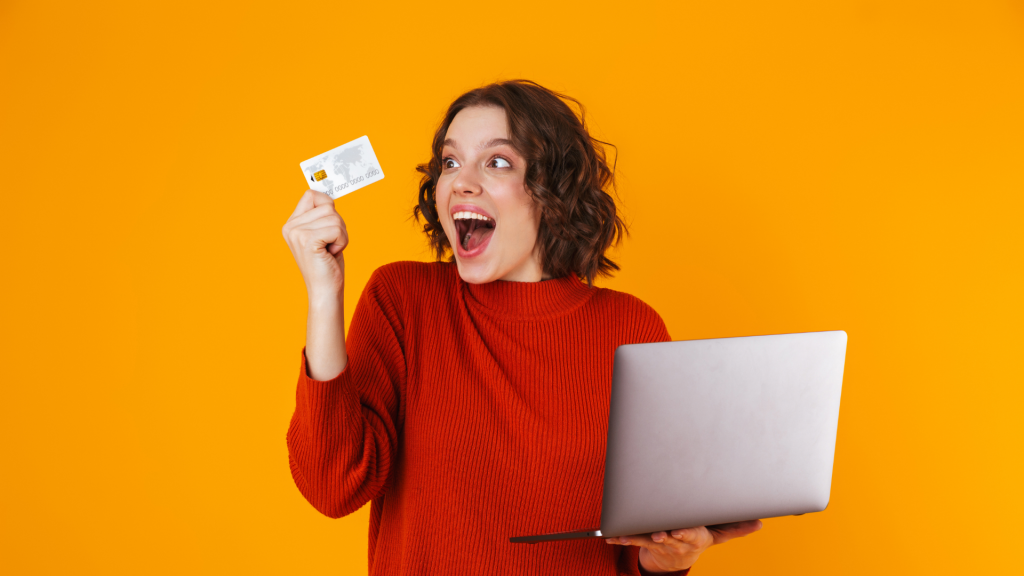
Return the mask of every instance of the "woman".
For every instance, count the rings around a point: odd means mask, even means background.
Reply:
[[[604,253],[626,230],[607,191],[614,181],[601,147],[561,96],[529,81],[509,81],[470,91],[453,102],[434,137],[431,161],[417,168],[423,175],[417,212],[439,263],[397,262],[375,270],[356,307],[347,344],[343,332],[344,249],[348,241],[344,222],[327,195],[307,190],[282,231],[308,287],[309,313],[294,414],[287,436],[292,474],[301,493],[321,512],[337,519],[371,502],[369,574],[606,574],[685,573],[706,547],[759,529],[760,522],[682,530],[606,540],[590,539],[528,545],[508,543],[509,536],[561,531],[599,525],[613,351],[620,344],[670,340],[664,324],[655,311],[632,295],[592,287],[593,277],[619,269]]]

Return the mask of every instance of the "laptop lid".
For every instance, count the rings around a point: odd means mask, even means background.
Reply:
[[[615,353],[600,535],[610,537],[819,511],[825,509],[829,500],[847,337],[844,331],[822,332],[623,345]]]

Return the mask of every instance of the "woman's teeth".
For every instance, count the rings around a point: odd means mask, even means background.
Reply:
[[[466,219],[475,219],[487,221],[492,221],[491,219],[481,214],[473,212],[465,211],[454,213],[453,217],[455,220]]]

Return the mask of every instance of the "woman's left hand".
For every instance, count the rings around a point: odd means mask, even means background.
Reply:
[[[747,535],[760,529],[762,525],[760,520],[749,521],[652,533],[653,534],[626,536],[605,539],[609,544],[632,545],[641,547],[639,558],[642,568],[651,573],[676,571],[690,568],[702,552],[712,545],[723,543],[731,539]]]

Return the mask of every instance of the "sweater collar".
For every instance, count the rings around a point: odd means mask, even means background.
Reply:
[[[592,296],[596,289],[589,287],[573,274],[564,277],[533,282],[495,281],[483,284],[471,284],[464,281],[458,276],[457,267],[453,265],[460,289],[465,295],[467,303],[476,308],[481,308],[491,315],[511,319],[536,319],[558,316],[571,312],[580,306]]]

